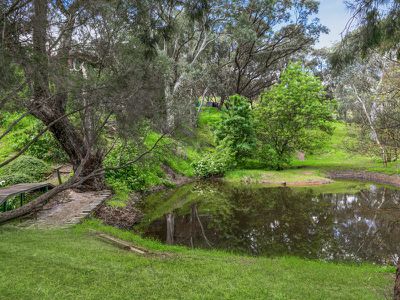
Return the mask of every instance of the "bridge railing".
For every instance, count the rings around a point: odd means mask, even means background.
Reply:
[[[46,192],[54,187],[51,183],[30,183],[28,184],[19,184],[11,186],[6,188],[0,189],[0,212],[5,212],[11,210],[13,210],[26,204],[33,200],[42,194]]]

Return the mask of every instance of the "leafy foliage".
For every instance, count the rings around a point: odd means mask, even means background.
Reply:
[[[229,96],[229,100],[225,104],[227,108],[222,116],[222,119],[216,131],[217,140],[219,145],[224,147],[229,148],[234,157],[237,162],[241,162],[245,158],[251,155],[256,145],[254,125],[252,113],[249,102],[246,98],[238,95]]]
[[[106,173],[106,177],[107,183],[111,185],[116,190],[121,190],[125,195],[132,191],[140,191],[152,185],[160,184],[161,180],[160,180],[164,175],[160,167],[151,160],[147,160],[139,165],[138,164],[126,164],[135,158],[138,152],[138,148],[132,143],[119,143],[107,157],[105,161],[105,166],[116,167],[127,165],[124,167],[113,170],[108,170]]]
[[[4,187],[16,184],[23,183],[29,183],[34,181],[31,176],[19,173],[16,173],[14,174],[0,175],[0,187]]]
[[[326,98],[324,88],[320,80],[316,77],[302,68],[301,64],[295,63],[291,63],[282,74],[279,83],[275,85],[267,92],[261,95],[261,102],[256,111],[258,128],[258,135],[261,145],[261,151],[260,155],[264,158],[266,164],[275,169],[281,169],[290,163],[293,153],[297,150],[310,150],[317,141],[322,139],[324,133],[330,134],[332,130],[332,102],[328,102]],[[321,134],[317,135],[314,130],[320,130]]]
[[[30,116],[26,116],[5,138],[13,151],[18,151],[31,141],[36,134],[42,130],[44,125],[38,120]],[[51,133],[47,132],[34,143],[34,144],[30,146],[26,152],[29,155],[46,161],[63,162],[67,160],[66,153],[61,148]],[[0,119],[0,125],[4,131],[16,120],[19,118],[20,113],[3,113]]]
[[[50,168],[48,164],[41,160],[37,158],[25,155],[20,157],[14,161],[2,168],[1,172],[4,174],[14,174],[21,173],[30,177],[35,180],[41,180],[50,172]]]
[[[26,183],[31,182],[40,181],[44,180],[46,176],[50,173],[50,166],[45,162],[37,158],[29,156],[22,156],[17,159],[4,167],[0,169],[0,186],[6,186],[21,183]]]
[[[219,147],[216,152],[211,153],[207,154],[202,158],[193,164],[195,175],[202,178],[217,177],[221,177],[234,165],[232,153],[227,148],[223,149]]]
[[[358,0],[354,1],[347,1],[347,5],[353,13],[353,21],[356,21],[358,27],[354,30],[348,33],[343,39],[341,43],[332,54],[331,60],[332,64],[336,69],[340,69],[355,62],[360,57],[364,58],[374,54],[375,50],[386,53],[391,52],[400,58],[400,50],[398,46],[400,38],[400,5],[399,1],[387,0],[374,1],[368,0]]]

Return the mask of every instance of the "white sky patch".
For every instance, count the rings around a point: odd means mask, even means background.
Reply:
[[[347,8],[343,0],[320,0],[320,6],[318,16],[322,25],[328,27],[330,31],[329,34],[321,34],[319,41],[316,45],[317,48],[330,47],[335,43],[341,41],[341,33],[345,30],[347,22],[348,22],[351,16],[351,12]]]

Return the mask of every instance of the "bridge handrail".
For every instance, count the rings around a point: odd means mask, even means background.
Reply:
[[[45,188],[51,189],[55,187],[53,184],[46,182],[42,182],[40,183],[25,183],[13,185],[5,188],[0,189],[0,205],[1,205],[7,201],[10,197],[26,193]]]

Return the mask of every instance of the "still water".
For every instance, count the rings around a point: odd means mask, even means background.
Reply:
[[[145,236],[154,238],[170,244],[186,245],[192,247],[225,249],[229,251],[260,255],[276,256],[289,255],[327,260],[361,262],[367,261],[382,264],[393,264],[398,258],[400,251],[400,190],[371,184],[352,182],[343,182],[339,184],[320,186],[316,188],[264,187],[237,186],[219,182],[204,182],[190,184],[171,191],[158,193],[147,198],[143,205],[145,217],[140,227]]]

